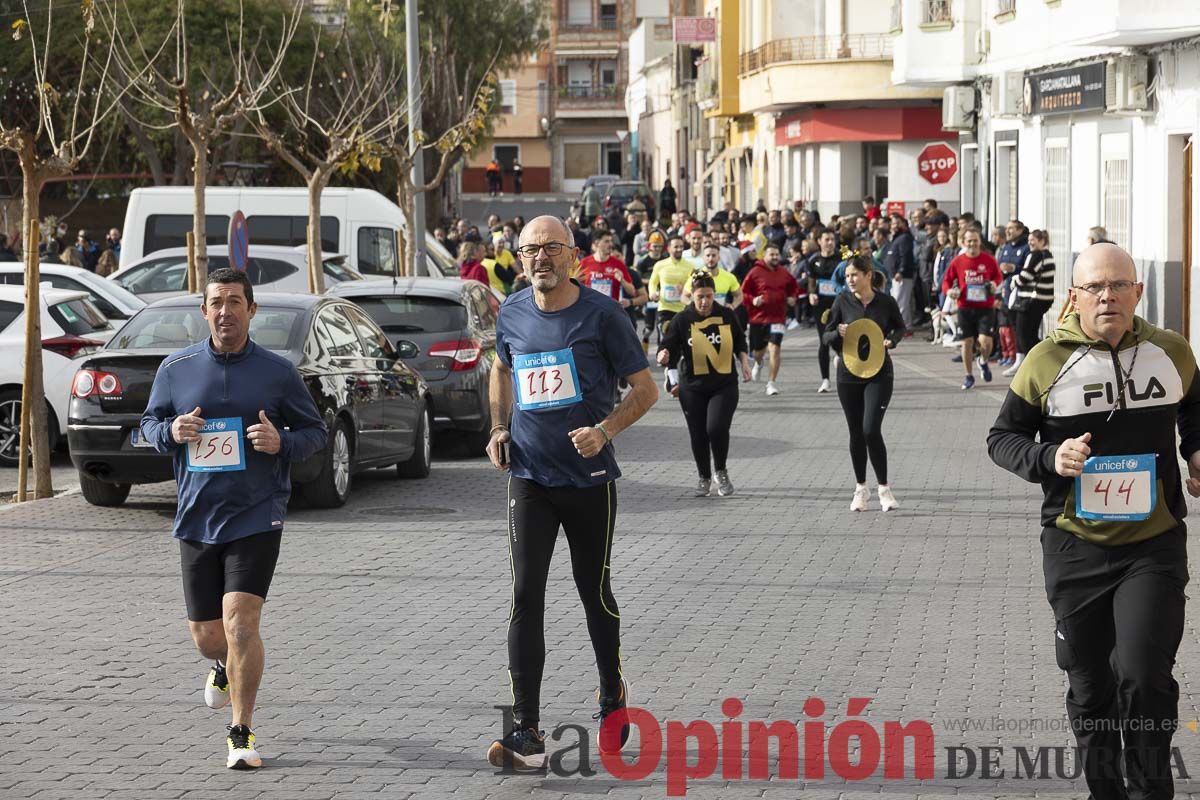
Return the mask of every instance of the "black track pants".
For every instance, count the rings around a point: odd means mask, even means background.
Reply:
[[[730,429],[739,398],[739,389],[736,382],[731,382],[713,394],[681,387],[679,398],[687,423],[692,451],[700,477],[712,479],[712,469],[721,470],[726,469],[730,440]]]
[[[1046,591],[1056,619],[1054,638],[1057,665],[1067,673],[1069,688],[1065,704],[1081,753],[1087,785],[1094,800],[1161,799],[1173,797],[1170,747],[1178,716],[1179,685],[1171,674],[1184,628],[1185,588],[1188,579],[1185,527],[1181,526],[1144,542],[1110,547],[1092,544],[1056,528],[1044,529],[1041,537]]]
[[[857,483],[865,483],[868,454],[879,484],[888,484],[887,452],[882,433],[883,420],[893,392],[893,373],[890,365],[885,365],[881,372],[868,382],[838,382],[837,391],[846,419],[849,432],[849,446],[852,464]]]
[[[570,551],[574,579],[586,616],[588,629],[597,661],[602,696],[618,696],[620,688],[620,614],[610,586],[610,559],[617,504],[615,486],[611,481],[591,488],[547,487],[526,479],[511,476],[509,486],[509,544],[513,579],[512,606],[508,632],[509,669],[514,699],[514,720],[533,725],[539,718],[540,691],[545,661],[544,617],[548,572],[560,525],[565,532]]]
[[[1017,353],[1028,354],[1040,340],[1039,335],[1041,322],[1050,307],[1051,303],[1047,301],[1031,301],[1025,309],[1016,312]]]

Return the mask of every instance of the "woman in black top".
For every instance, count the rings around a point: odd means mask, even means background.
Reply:
[[[672,392],[678,396],[685,416],[699,477],[695,496],[702,497],[711,494],[714,465],[720,497],[735,493],[726,468],[732,419],[738,403],[739,393],[735,362],[740,363],[743,380],[750,380],[750,369],[744,332],[733,310],[715,303],[715,285],[711,274],[704,268],[692,274],[692,301],[669,324],[657,355],[659,365],[679,365],[677,380],[668,372],[668,382],[678,384]]]
[[[886,447],[882,435],[882,422],[893,391],[893,369],[888,351],[904,338],[905,328],[899,307],[895,299],[879,290],[883,283],[882,274],[875,272],[870,256],[854,255],[845,271],[848,290],[838,295],[830,311],[830,318],[823,337],[824,343],[844,354],[838,363],[837,389],[849,429],[851,458],[856,480],[856,486],[851,505],[853,511],[865,511],[870,494],[865,483],[868,454],[879,484],[878,494],[882,511],[894,510],[898,505],[888,483]],[[846,366],[845,338],[850,324],[866,318],[873,324],[874,343],[868,336],[858,336],[856,342],[849,342],[851,348],[857,347],[857,356],[865,363],[880,355],[869,350],[883,346],[882,362],[877,371],[864,377],[852,373]]]
[[[1030,251],[1020,271],[1013,281],[1013,288],[1016,293],[1013,308],[1016,317],[1017,355],[1014,364],[1003,371],[1002,375],[1010,377],[1015,375],[1028,352],[1040,341],[1040,330],[1042,319],[1053,304],[1056,266],[1049,245],[1047,231],[1035,229],[1029,236]]]

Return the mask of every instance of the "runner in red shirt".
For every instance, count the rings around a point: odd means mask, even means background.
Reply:
[[[996,260],[982,249],[982,237],[979,231],[969,229],[963,235],[963,251],[951,261],[942,282],[942,291],[957,302],[959,331],[962,336],[962,360],[966,374],[961,389],[966,390],[975,385],[972,362],[974,340],[978,335],[980,346],[980,368],[985,382],[991,382],[992,376],[988,361],[992,351],[996,325],[995,302],[1003,277]]]
[[[800,287],[789,271],[781,265],[780,247],[770,242],[763,250],[763,257],[748,273],[742,283],[743,301],[749,316],[749,348],[753,354],[752,380],[757,380],[761,370],[764,352],[769,353],[769,369],[766,395],[773,395],[780,393],[775,383],[779,371],[781,345],[786,327],[789,307],[796,304]]]
[[[592,244],[594,255],[590,255],[583,259],[579,266],[578,278],[581,284],[600,292],[625,306],[629,304],[622,294],[623,287],[630,297],[636,296],[637,292],[627,267],[619,257],[613,254],[613,240],[611,231],[602,231],[596,234]]]

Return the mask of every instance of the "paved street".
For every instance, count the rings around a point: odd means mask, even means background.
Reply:
[[[486,194],[465,194],[462,200],[462,217],[482,228],[490,214],[496,214],[506,221],[516,216],[522,216],[527,221],[544,214],[552,214],[564,218],[567,214],[571,203],[578,199],[578,195],[538,193],[528,193],[517,196],[509,192],[502,196],[492,197]]]
[[[881,733],[886,721],[929,720],[936,738],[934,779],[884,779],[882,765],[864,780],[847,782],[826,767],[824,779],[782,779],[772,761],[769,780],[692,779],[687,797],[697,798],[1086,797],[1082,782],[1014,777],[1017,748],[1071,746],[1062,724],[1064,681],[1054,662],[1053,621],[1042,588],[1035,510],[1039,492],[991,465],[982,441],[1003,397],[1001,383],[963,393],[949,351],[911,338],[898,350],[896,391],[885,425],[900,512],[847,512],[853,482],[837,396],[817,394],[815,338],[805,331],[786,338],[780,397],[745,393],[735,421],[730,470],[739,492],[733,498],[692,499],[693,474],[679,405],[667,398],[617,443],[623,469],[612,581],[623,619],[623,655],[635,702],[660,720],[723,722],[722,699],[742,700],[741,721],[809,721],[802,708],[810,696],[824,700],[826,735],[847,718],[848,698],[872,698],[862,717]],[[122,510],[91,508],[77,494],[0,511],[4,552],[0,591],[7,613],[0,620],[0,798],[279,798],[663,798],[668,774],[662,765],[641,781],[617,780],[590,754],[595,776],[499,775],[482,758],[488,743],[501,733],[498,705],[509,697],[505,651],[510,582],[504,519],[505,479],[478,458],[439,461],[427,481],[396,481],[390,472],[360,476],[349,506],[339,511],[294,510],[265,618],[267,673],[254,723],[268,767],[255,774],[229,772],[223,762],[228,711],[209,711],[200,698],[207,667],[194,652],[184,622],[177,549],[168,532],[173,512],[172,484],[137,488]],[[596,668],[561,539],[549,591],[543,726],[593,725]],[[1183,721],[1200,716],[1200,612],[1192,606],[1177,668]],[[993,777],[947,777],[947,747],[1003,747]],[[1178,796],[1200,798],[1200,734],[1184,728],[1174,738],[1191,779],[1177,782]],[[977,729],[952,730],[967,717]],[[576,743],[569,730],[558,747]]]

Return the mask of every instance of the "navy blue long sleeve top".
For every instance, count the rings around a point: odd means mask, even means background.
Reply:
[[[290,463],[303,461],[326,445],[327,427],[296,367],[288,359],[250,342],[238,353],[217,353],[208,339],[167,356],[158,369],[141,423],[142,436],[160,452],[173,454],[178,491],[178,506],[174,527],[175,538],[208,543],[223,543],[283,527],[291,490]],[[232,471],[189,471],[187,446],[175,441],[170,430],[175,417],[190,413],[198,407],[205,421],[240,417],[242,434],[241,443],[245,469]],[[244,432],[258,423],[261,409],[278,431],[281,444],[277,455],[255,451]]]

